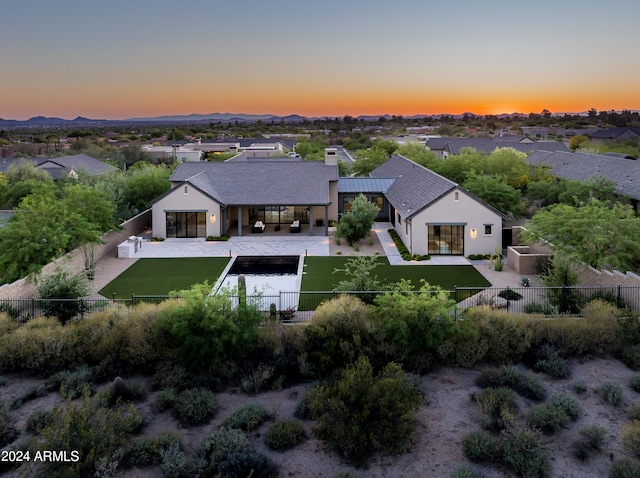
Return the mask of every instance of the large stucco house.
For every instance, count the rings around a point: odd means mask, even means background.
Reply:
[[[369,178],[339,178],[335,157],[328,156],[325,162],[303,161],[299,158],[249,158],[245,161],[181,163],[171,177],[172,189],[152,203],[153,233],[157,237],[184,238],[229,235],[240,235],[290,232],[317,235],[328,235],[328,223],[348,211],[351,203],[358,194],[363,193],[381,208],[381,217],[388,218],[412,254],[453,255],[488,254],[501,245],[502,214],[451,181],[400,155],[396,155],[374,170]],[[297,220],[300,228],[291,227]]]

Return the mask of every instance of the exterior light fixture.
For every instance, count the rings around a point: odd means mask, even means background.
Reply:
[[[477,230],[474,228],[470,230],[470,236],[473,240],[474,239],[477,237]]]
[[[215,214],[211,214],[210,217],[210,221],[211,223],[215,223],[217,219]]]

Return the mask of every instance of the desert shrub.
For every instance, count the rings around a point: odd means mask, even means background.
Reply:
[[[565,395],[558,394],[551,397],[550,402],[544,404],[536,405],[530,408],[527,421],[529,425],[541,430],[544,434],[552,434],[565,427],[572,421],[576,420],[580,413],[580,408],[576,400]]]
[[[39,433],[41,429],[53,422],[53,416],[54,418],[53,410],[49,409],[37,409],[30,414],[27,418],[26,423],[26,429],[35,433]]]
[[[63,325],[76,316],[82,314],[88,310],[87,304],[80,298],[85,297],[89,294],[89,286],[86,276],[83,274],[72,275],[71,271],[59,268],[57,268],[51,275],[43,277],[38,286],[38,292],[41,299],[41,304],[43,315],[49,317],[57,317]]]
[[[479,306],[468,310],[466,314],[473,324],[479,336],[487,345],[486,360],[492,363],[505,364],[519,362],[531,347],[532,333],[521,318],[505,312],[492,310],[487,306]]]
[[[36,372],[41,374],[55,372],[63,369],[70,364],[68,353],[70,329],[63,327],[57,319],[51,318],[33,318],[11,332],[0,336],[0,362],[2,370],[9,371],[25,371]]]
[[[528,314],[540,314],[549,315],[553,312],[550,307],[546,307],[539,303],[531,302],[524,305],[524,312]]]
[[[173,409],[176,418],[185,426],[199,425],[207,422],[214,417],[218,409],[218,401],[215,395],[211,391],[199,388],[185,390],[176,394]]]
[[[10,408],[15,409],[19,408],[28,402],[45,396],[50,392],[46,385],[37,385],[29,388],[21,395],[12,401]]]
[[[91,370],[87,365],[83,365],[73,370],[67,370],[56,373],[47,380],[46,385],[51,389],[58,388],[63,399],[74,399],[81,396],[86,387],[91,393],[95,386],[93,382],[93,375]]]
[[[504,387],[486,388],[478,395],[471,397],[476,401],[480,417],[480,423],[483,429],[494,431],[498,431],[504,429],[510,425],[515,421],[516,405],[515,393],[511,389]]]
[[[561,379],[568,378],[571,373],[568,360],[556,354],[546,358],[537,361],[534,366],[535,370],[542,372],[554,379]]]
[[[605,302],[619,309],[624,309],[628,308],[628,305],[624,299],[620,296],[618,292],[610,289],[608,290],[599,290],[593,293],[588,297],[587,301],[590,302],[597,300]]]
[[[640,457],[640,421],[633,421],[627,423],[623,426],[622,433],[622,441],[623,445],[631,451],[636,457]]]
[[[12,425],[10,416],[4,402],[0,401],[0,448],[13,441],[17,436],[17,430]]]
[[[616,382],[610,380],[606,380],[598,387],[597,391],[600,396],[607,402],[614,406],[618,405],[621,401],[623,397],[623,392],[621,386]]]
[[[640,420],[640,403],[634,403],[628,408],[627,413],[627,417],[631,420]]]
[[[316,431],[318,437],[325,441],[329,447],[353,463],[363,464],[369,455],[378,450],[397,452],[407,449],[409,442],[409,438],[415,427],[413,412],[420,405],[422,397],[413,380],[396,363],[390,363],[376,376],[367,358],[361,357],[356,363],[340,373],[336,380],[314,388],[312,394],[311,410],[318,424]]]
[[[585,380],[583,379],[579,379],[574,381],[572,385],[574,390],[577,394],[581,394],[586,392],[587,390],[587,385]]]
[[[294,417],[303,420],[310,420],[314,417],[311,408],[311,404],[313,399],[312,392],[315,386],[312,386],[309,390],[302,395],[299,400],[294,411]]]
[[[238,428],[244,431],[250,431],[257,428],[268,418],[268,414],[266,410],[262,405],[256,404],[248,404],[243,406],[234,412],[223,422],[222,426],[228,428]]]
[[[206,283],[193,286],[190,290],[178,292],[183,299],[172,301],[170,305],[160,310],[153,326],[154,335],[163,353],[172,354],[176,361],[189,368],[200,368],[204,363],[208,367],[213,363],[220,363],[230,359],[236,360],[246,357],[250,352],[262,318],[256,303],[251,302],[241,307],[234,307],[230,293],[210,294],[211,286]]]
[[[297,325],[287,325],[274,321],[270,321],[259,329],[254,346],[252,357],[259,362],[272,366],[274,379],[265,384],[273,389],[278,386],[278,380],[282,386],[291,383],[296,383],[308,376],[309,372],[305,359],[304,348],[305,326]]]
[[[323,303],[317,308],[312,321],[304,328],[304,349],[313,374],[319,377],[327,376],[335,370],[355,362],[359,357],[364,356],[370,358],[374,356],[375,348],[373,330],[374,326],[369,316],[369,310],[363,302],[352,296],[344,295]]]
[[[161,390],[170,388],[179,391],[189,388],[191,381],[191,376],[182,365],[171,363],[164,363],[157,368],[152,378],[152,384],[155,389]]]
[[[221,428],[214,431],[203,440],[198,451],[198,462],[197,467],[199,476],[220,476],[219,464],[229,455],[238,453],[249,446],[248,440],[244,432],[238,429],[231,429]]]
[[[177,478],[183,474],[186,469],[187,461],[186,455],[181,449],[178,443],[174,443],[161,450],[160,454],[161,456],[161,467],[164,472],[165,478]]]
[[[6,314],[8,318],[13,320],[15,322],[19,318],[21,313],[21,309],[15,306],[8,302],[2,302],[0,305],[0,315]]]
[[[98,398],[103,405],[113,405],[119,400],[126,402],[138,402],[146,400],[147,394],[147,389],[143,382],[136,380],[126,380],[124,382],[125,390],[120,395],[116,396],[113,383],[111,383],[103,390],[98,394]]]
[[[630,385],[633,390],[639,393],[640,393],[640,373],[636,373],[638,374],[634,374],[630,380]]]
[[[640,344],[640,318],[637,313],[632,313],[626,309],[623,314],[618,319],[624,341],[626,345]]]
[[[462,441],[463,451],[468,459],[475,462],[482,462],[491,461],[494,459],[496,452],[496,442],[494,438],[485,432],[470,432],[463,436]]]
[[[64,406],[56,405],[53,409],[53,420],[50,424],[41,429],[42,441],[39,450],[55,450],[78,451],[79,460],[75,462],[57,462],[47,463],[47,476],[60,477],[94,475],[99,457],[107,461],[119,461],[127,444],[131,438],[131,434],[138,430],[142,422],[142,418],[136,408],[130,404],[112,409],[101,407],[85,393],[81,405],[73,405],[68,401]]]
[[[482,474],[473,470],[465,465],[461,465],[455,469],[450,478],[483,478]]]
[[[144,467],[162,464],[162,452],[166,449],[173,445],[179,445],[180,441],[180,436],[172,431],[170,431],[156,436],[135,438],[132,443],[129,451],[126,457],[126,462],[130,465]]]
[[[460,327],[453,330],[436,348],[437,355],[441,362],[449,366],[470,368],[483,360],[486,355],[488,348],[486,341],[482,340],[478,333],[474,330],[468,319],[464,318],[462,322],[458,321]]]
[[[171,307],[170,300],[159,304],[141,303],[132,308],[126,309],[126,313],[120,313],[120,317],[113,324],[112,331],[114,342],[118,344],[117,351],[117,356],[120,362],[124,364],[128,370],[143,371],[151,371],[158,362],[168,358],[170,353],[162,349],[154,333],[156,318],[166,309]]]
[[[265,437],[265,443],[271,450],[282,451],[292,448],[301,443],[305,440],[307,436],[302,423],[296,420],[277,420],[268,430]]]
[[[466,322],[456,324],[451,313],[452,302],[448,293],[438,286],[431,286],[424,281],[417,293],[410,281],[402,280],[394,285],[393,290],[375,298],[375,313],[379,323],[384,342],[392,360],[401,364],[412,373],[425,373],[430,368],[433,355],[440,344],[457,329],[466,325]]]
[[[219,462],[218,467],[220,475],[229,478],[243,478],[247,477],[258,478],[276,478],[279,473],[277,464],[270,458],[262,453],[250,448],[246,448],[240,451],[226,455]]]
[[[628,458],[623,458],[614,462],[612,466],[611,473],[611,478],[637,478],[640,474],[640,464]]]
[[[606,440],[606,429],[600,426],[596,425],[587,425],[579,429],[580,441],[587,447],[591,449],[598,450],[603,446]]]
[[[549,461],[546,448],[543,442],[541,433],[537,430],[526,427],[520,428],[511,428],[507,429],[504,435],[502,443],[502,460],[507,464],[514,468],[519,475],[529,478],[542,477],[547,476],[550,468]]]
[[[529,398],[535,400],[543,400],[546,396],[546,391],[542,382],[535,376],[525,372],[516,366],[504,366],[497,368],[487,369],[478,376],[475,382],[480,388],[495,387],[507,387],[512,389],[525,398]]]
[[[640,344],[638,345],[630,345],[624,348],[623,353],[622,359],[625,364],[631,369],[636,371],[640,371]]]
[[[162,411],[173,408],[176,402],[178,392],[171,388],[169,388],[160,391],[156,396],[155,406],[158,411]]]

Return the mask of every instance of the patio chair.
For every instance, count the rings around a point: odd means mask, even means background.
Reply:
[[[263,222],[262,221],[258,221],[253,225],[252,229],[252,233],[262,233],[264,232],[265,226]]]
[[[301,231],[300,222],[299,220],[295,220],[290,226],[290,233],[300,233]]]

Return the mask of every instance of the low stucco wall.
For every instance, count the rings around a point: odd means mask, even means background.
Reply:
[[[549,251],[542,246],[533,246],[509,246],[507,249],[507,260],[510,268],[520,275],[534,275],[541,272],[551,257]]]
[[[94,250],[94,262],[108,256],[117,256],[117,246],[131,236],[140,234],[151,226],[151,210],[147,210],[120,225],[123,229],[106,233],[103,237],[104,243],[96,246]],[[12,283],[0,286],[0,299],[29,299],[38,297],[37,286],[33,278],[26,277]],[[43,267],[40,276],[52,274],[57,266],[68,269],[74,273],[82,273],[85,269],[85,256],[82,248],[74,250]]]

